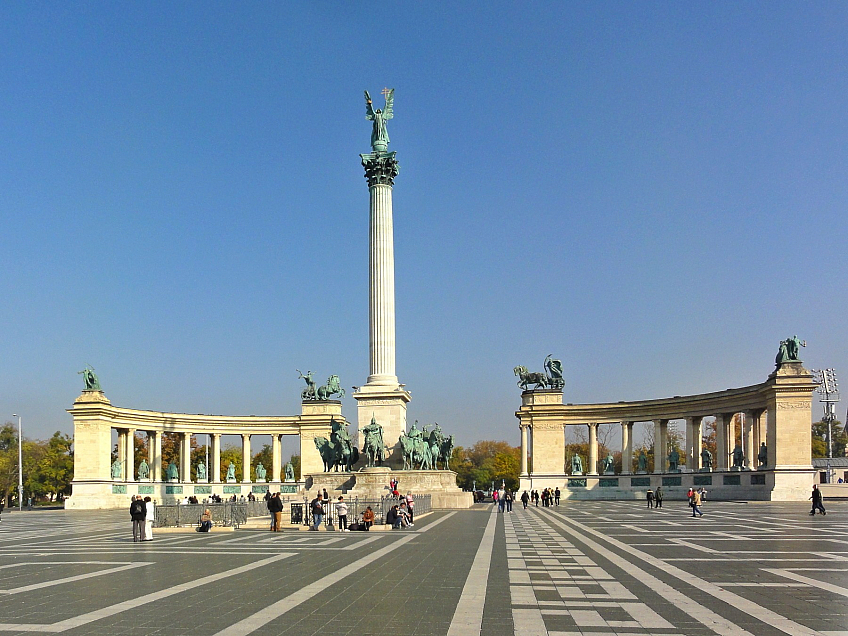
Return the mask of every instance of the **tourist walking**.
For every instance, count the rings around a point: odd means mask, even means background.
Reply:
[[[812,500],[812,508],[809,515],[815,515],[817,509],[822,515],[826,515],[826,511],[823,505],[823,498],[821,492],[817,487],[818,486],[814,484],[812,487],[812,493],[810,498],[808,498]]]
[[[521,496],[521,500],[523,504],[523,508],[526,510],[527,509],[530,498],[530,497],[526,490],[525,490]]]
[[[662,506],[664,495],[663,491],[661,486],[658,486],[655,493],[655,508],[662,508]]]
[[[561,492],[558,486],[555,490],[554,494],[555,498],[555,502],[556,506],[559,506],[560,504]]]
[[[133,532],[133,541],[138,542],[143,539],[144,527],[144,522],[146,514],[146,508],[141,496],[136,495],[132,496],[129,512],[131,516]]]
[[[539,495],[538,490],[534,490],[532,491],[532,495],[534,502],[535,506],[538,507],[539,503]]]
[[[276,493],[268,500],[267,505],[271,518],[271,523],[270,527],[271,531],[281,531],[283,504],[280,498],[280,493]]]
[[[310,508],[313,518],[313,525],[310,530],[318,531],[324,514],[323,500],[321,492],[319,491],[318,496],[310,503]]]
[[[654,492],[649,488],[646,494],[647,506],[650,509],[654,507]]]
[[[702,502],[701,495],[699,491],[694,491],[692,497],[692,517],[695,518],[696,514],[702,517],[703,513],[700,509]]]
[[[155,511],[154,504],[150,496],[146,496],[144,499],[145,505],[145,513],[144,534],[143,541],[152,541],[153,535],[153,524],[155,516]]]
[[[505,495],[506,509],[507,512],[512,512],[512,506],[514,497],[512,491],[506,491]]]
[[[337,519],[338,517],[338,527],[341,532],[347,532],[347,523],[348,505],[343,501],[343,496],[339,496],[337,503],[335,504]]]

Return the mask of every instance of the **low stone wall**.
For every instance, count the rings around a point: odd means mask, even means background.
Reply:
[[[655,474],[565,476],[559,475],[535,475],[521,479],[518,495],[525,491],[560,488],[562,499],[590,500],[644,500],[648,489],[654,490],[661,485],[667,500],[685,500],[689,488],[705,488],[712,500],[789,501],[798,501],[807,498],[813,482],[814,472],[809,470],[787,471],[770,471],[728,471]]]

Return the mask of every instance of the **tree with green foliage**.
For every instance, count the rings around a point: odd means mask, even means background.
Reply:
[[[827,423],[819,421],[812,424],[812,440],[811,449],[813,458],[828,458]],[[832,453],[833,457],[844,457],[846,446],[848,442],[848,435],[842,423],[836,420],[831,423],[832,445]]]
[[[455,447],[450,464],[457,473],[459,486],[465,489],[471,489],[475,481],[478,489],[488,489],[494,481],[497,488],[505,481],[507,489],[516,490],[519,484],[520,460],[520,447],[514,447],[503,441],[480,440],[471,448]]]

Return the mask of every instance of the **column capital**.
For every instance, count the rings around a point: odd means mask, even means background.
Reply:
[[[396,152],[388,153],[369,153],[360,155],[366,178],[368,182],[369,188],[378,185],[386,185],[392,188],[394,179],[399,174],[399,164],[395,158]]]

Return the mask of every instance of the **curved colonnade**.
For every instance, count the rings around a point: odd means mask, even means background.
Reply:
[[[282,435],[299,435],[301,475],[322,472],[323,464],[313,441],[316,436],[330,437],[331,420],[345,424],[339,401],[304,401],[301,414],[293,416],[228,416],[170,413],[114,407],[101,391],[84,391],[69,410],[74,420],[74,449],[76,457],[72,496],[66,500],[66,508],[104,508],[125,506],[128,494],[150,495],[162,503],[196,494],[201,499],[214,494],[229,498],[233,495],[262,494],[269,488],[275,492],[295,492],[302,484],[281,482],[282,465]],[[250,472],[252,454],[250,437],[255,435],[269,435],[272,442],[272,466],[268,467],[268,482],[252,482]],[[242,438],[242,474],[229,481],[221,479],[221,439],[222,435],[236,435]],[[192,435],[207,435],[211,437],[209,480],[192,481],[190,460]],[[179,435],[178,479],[163,479],[162,440],[165,433]],[[149,476],[140,481],[135,463],[135,436],[137,432],[147,433]],[[112,477],[112,429],[118,431],[118,459],[121,463],[121,475]]]
[[[550,390],[525,391],[522,395],[522,407],[516,412],[521,432],[521,490],[564,487],[565,496],[592,498],[632,498],[642,496],[647,489],[662,486],[673,496],[691,487],[709,486],[714,495],[724,498],[783,500],[807,499],[812,477],[811,454],[811,394],[815,388],[811,374],[798,362],[786,362],[781,365],[761,384],[718,392],[653,400],[599,404],[562,404],[562,392]],[[622,469],[619,475],[599,475],[597,432],[599,424],[617,424],[621,427]],[[573,425],[588,426],[589,455],[586,475],[575,476],[566,473],[564,428]],[[633,443],[633,424],[647,421],[654,426],[655,467],[652,475],[634,470]],[[674,420],[685,420],[687,468],[670,472],[667,459],[668,422]],[[701,467],[702,420],[706,417],[716,417],[716,455],[710,468]],[[741,436],[745,460],[741,469],[732,467],[731,457],[736,431],[732,429],[735,414],[744,414]],[[764,441],[769,455],[765,464],[759,465],[756,451]],[[528,470],[528,454],[532,461],[532,470]]]

